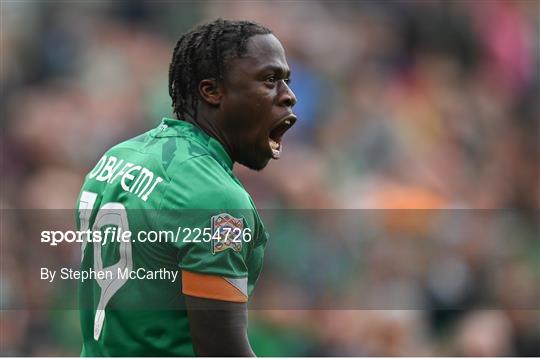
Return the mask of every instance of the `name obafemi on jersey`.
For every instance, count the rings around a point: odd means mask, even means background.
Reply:
[[[232,171],[233,163],[220,143],[195,126],[183,121],[165,118],[157,128],[113,147],[107,151],[86,177],[77,202],[77,226],[79,230],[102,233],[101,241],[95,240],[96,235],[89,235],[82,248],[81,270],[91,274],[91,279],[79,282],[79,304],[83,341],[82,356],[194,356],[183,294],[213,299],[245,302],[251,293],[261,270],[265,245],[268,237],[252,200]],[[157,239],[163,232],[168,234]]]

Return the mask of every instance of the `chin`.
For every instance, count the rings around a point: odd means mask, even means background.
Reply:
[[[238,159],[237,162],[243,165],[252,170],[259,171],[265,168],[269,162],[270,158],[265,156],[266,157],[261,157],[255,158],[253,157],[241,159]]]

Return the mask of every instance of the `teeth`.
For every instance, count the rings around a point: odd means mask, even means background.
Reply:
[[[278,159],[280,157],[281,149],[281,144],[271,139],[270,138],[269,142],[272,152],[272,156],[274,159]]]
[[[272,140],[269,141],[269,142],[271,149],[276,150],[278,150],[280,145],[276,141]]]
[[[285,120],[285,122],[283,122],[287,125],[290,125],[291,123],[291,121],[289,120]]]

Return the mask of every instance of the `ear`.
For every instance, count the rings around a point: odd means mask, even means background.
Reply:
[[[212,78],[213,79],[205,79],[200,81],[198,89],[199,93],[203,100],[210,104],[210,105],[217,106],[220,104],[222,96],[222,88],[216,80]]]

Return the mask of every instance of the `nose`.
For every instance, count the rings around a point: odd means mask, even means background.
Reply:
[[[281,106],[288,107],[292,108],[297,102],[297,99],[294,93],[287,84],[287,83],[283,81],[282,84],[283,84],[282,89],[280,96],[279,103]]]

